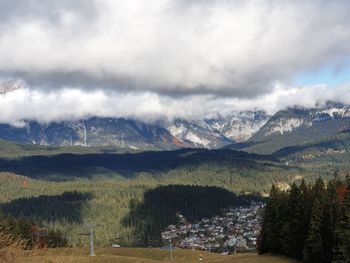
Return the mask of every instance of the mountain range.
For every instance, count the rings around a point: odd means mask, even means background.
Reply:
[[[15,125],[5,124],[0,124],[0,139],[23,144],[30,144],[60,146],[115,146],[121,148],[140,150],[168,150],[182,148],[202,148],[215,149],[226,147],[250,152],[270,154],[285,147],[304,144],[323,139],[328,139],[343,131],[350,129],[350,106],[328,101],[325,105],[312,108],[291,107],[280,111],[271,116],[262,110],[234,112],[228,116],[199,120],[190,120],[176,119],[172,121],[159,121],[148,123],[133,119],[92,117],[84,120],[54,122],[46,124],[40,123],[36,121],[24,120]]]
[[[44,124],[34,121],[24,120],[15,125],[5,124],[0,124],[0,139],[7,140],[23,144],[31,144],[61,146],[72,146],[76,145],[87,146],[114,146],[125,148],[144,150],[161,149],[192,148],[208,148],[210,149],[219,148],[248,138],[257,131],[260,126],[268,120],[268,115],[261,111],[256,112],[246,112],[236,113],[225,118],[221,117],[209,119],[192,121],[180,119],[170,121],[159,121],[152,123],[148,123],[137,120],[121,118],[109,118],[93,117],[83,120],[55,122]]]
[[[301,108],[295,107],[282,110],[273,115],[254,135],[245,142],[245,146],[243,148],[248,151],[269,154],[286,147],[297,145],[309,144],[313,142],[335,139],[337,135],[350,129],[350,106],[332,102],[327,102],[324,106],[320,106],[315,108]]]

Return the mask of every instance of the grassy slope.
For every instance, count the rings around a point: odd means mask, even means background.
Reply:
[[[19,262],[34,263],[42,263],[47,262],[58,263],[62,262],[69,263],[77,262],[78,263],[107,263],[111,262],[128,263],[140,263],[169,262],[169,251],[157,249],[125,248],[118,249],[106,248],[101,248],[96,250],[97,256],[93,257],[85,256],[89,253],[87,249],[67,249],[63,251],[54,250],[38,252],[28,252],[20,258]],[[199,261],[199,255],[202,254],[203,258],[203,262],[224,263],[228,262],[237,263],[296,263],[297,261],[283,257],[275,256],[259,256],[256,254],[251,253],[234,255],[227,256],[213,253],[207,253],[199,251],[195,251],[179,249],[174,249],[173,262],[185,262],[190,263]]]
[[[115,153],[138,152],[131,149],[127,149],[115,147],[94,147],[72,146],[59,147],[51,146],[43,146],[31,144],[19,144],[12,142],[8,141],[0,140],[0,158],[17,158],[29,156],[48,156],[60,154],[65,154],[69,153],[76,154],[81,154],[104,153]]]

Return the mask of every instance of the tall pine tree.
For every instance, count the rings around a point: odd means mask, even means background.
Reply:
[[[336,248],[336,250],[335,257],[333,262],[342,263],[344,262],[349,263],[350,261],[350,178],[348,175],[346,179],[347,190],[344,197],[343,204],[343,208],[340,221],[339,222],[337,226],[336,233],[338,244]]]
[[[335,257],[337,250],[338,244],[338,240],[336,232],[336,227],[340,219],[340,216],[342,212],[342,205],[344,197],[346,191],[346,187],[343,181],[341,180],[337,171],[335,171],[334,175],[334,179],[328,182],[327,187],[327,191],[328,199],[325,208],[323,236],[323,240],[325,253],[326,262],[331,262]]]
[[[324,256],[323,245],[321,235],[321,206],[319,200],[316,198],[313,203],[311,219],[309,228],[308,235],[303,252],[303,261],[306,263],[320,263],[324,262]]]
[[[266,205],[264,216],[264,219],[260,236],[259,253],[261,254],[269,252],[277,253],[281,249],[279,237],[280,233],[280,228],[281,222],[279,222],[279,209],[281,201],[281,193],[275,185],[273,184],[270,191],[270,196],[269,200]]]
[[[302,259],[302,252],[304,245],[305,237],[303,232],[305,228],[304,226],[305,222],[304,217],[304,212],[303,199],[301,189],[296,183],[292,183],[288,198],[288,202],[287,217],[285,222],[283,238],[283,246],[284,254],[297,259]]]

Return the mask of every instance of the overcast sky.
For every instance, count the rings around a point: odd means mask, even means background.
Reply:
[[[150,120],[166,117],[200,118],[219,114],[227,114],[231,111],[261,108],[271,113],[284,107],[295,105],[310,106],[329,99],[350,102],[350,27],[350,2],[346,0],[290,0],[211,0],[59,0],[0,0],[0,80],[13,80],[21,85],[22,89],[0,96],[0,122],[18,123],[21,119],[30,118],[47,121],[95,116],[138,117]]]

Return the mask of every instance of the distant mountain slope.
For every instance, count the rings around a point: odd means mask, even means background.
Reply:
[[[270,154],[283,148],[293,146],[307,144],[331,138],[342,131],[350,129],[350,106],[337,103],[328,102],[325,106],[312,108],[289,108],[278,112],[271,117],[263,111],[248,111],[234,112],[225,117],[221,117],[199,120],[189,120],[177,119],[173,121],[158,120],[152,123],[148,123],[133,119],[92,117],[85,120],[54,122],[47,124],[43,124],[33,121],[22,121],[13,126],[6,124],[0,124],[0,140],[7,140],[22,144],[29,144],[59,146],[108,147],[115,147],[123,149],[130,149],[139,151],[146,150],[169,150],[183,148],[199,148],[216,149],[224,147],[233,149],[265,154]]]
[[[268,120],[270,116],[263,111],[258,110],[256,111],[245,111],[233,112],[226,117],[208,118],[203,120],[191,121],[180,119],[175,120],[172,122],[164,124],[164,127],[176,138],[183,143],[196,148],[200,147],[212,149],[223,147],[232,143],[245,141],[257,132]]]
[[[181,142],[191,147],[198,148],[206,148],[213,149],[222,147],[228,144],[234,143],[233,141],[226,137],[224,135],[204,121],[192,121],[180,120],[176,120],[166,125],[166,129],[175,137]]]
[[[59,146],[48,146],[32,144],[20,144],[13,142],[0,140],[0,158],[18,158],[30,156],[49,156],[61,154],[95,154],[100,153],[104,154],[126,153],[133,153],[143,151],[141,150],[136,150],[119,147],[115,146],[95,147],[73,146],[67,146],[63,147]]]
[[[6,140],[22,144],[30,144],[60,146],[81,146],[98,147],[113,146],[121,148],[139,150],[165,150],[191,147],[192,148],[201,148],[216,149],[235,142],[235,140],[241,141],[247,139],[259,129],[266,121],[268,117],[264,112],[244,112],[234,113],[226,117],[192,121],[179,119],[170,122],[164,121],[156,121],[152,123],[148,123],[137,120],[121,118],[110,118],[94,117],[84,120],[55,122],[44,124],[34,121],[28,121],[24,120],[13,125],[5,124],[0,124],[0,140]]]
[[[308,109],[304,108],[291,108],[277,112],[274,116],[272,116],[264,126],[244,144],[239,146],[239,148],[252,152],[265,153],[272,153],[285,147],[305,144],[321,140],[329,139],[335,136],[339,133],[350,128],[350,106],[344,105],[337,103],[328,103],[324,107]],[[232,147],[237,149],[237,145]]]
[[[225,117],[214,118],[205,120],[207,124],[221,133],[228,138],[232,140],[237,142],[241,142],[245,141],[255,134],[269,119],[271,117],[264,111],[259,110],[257,111],[245,111],[235,112]]]
[[[0,124],[0,139],[7,140],[23,144],[32,144],[61,146],[116,146],[121,148],[140,149],[171,149],[188,146],[179,141],[164,128],[153,124],[148,124],[132,120],[128,120],[123,118],[88,118],[90,119],[79,121],[55,122],[46,125],[31,121],[24,121],[21,126],[16,127],[6,124]]]
[[[323,165],[342,164],[340,163],[346,164],[347,168],[349,166],[348,162],[350,158],[350,134],[349,130],[344,132],[341,132],[331,138],[316,141],[300,145],[286,147],[279,150],[272,155],[282,161],[288,161],[290,164],[294,164],[298,165],[302,163],[305,164],[314,164]]]
[[[269,156],[264,156],[225,149],[216,150],[198,149],[181,149],[173,151],[147,151],[135,153],[128,153],[114,154],[110,153],[82,154],[70,154],[44,155],[40,156],[34,155],[23,156],[23,154],[19,154],[20,158],[15,157],[7,158],[4,155],[0,160],[0,172],[10,172],[35,178],[40,178],[48,180],[71,180],[77,177],[112,176],[118,175],[124,177],[130,178],[142,174],[149,174],[153,176],[163,176],[172,171],[174,172],[173,176],[189,176],[194,170],[199,169],[203,175],[211,175],[212,171],[217,170],[223,170],[222,173],[233,173],[230,175],[244,174],[247,176],[255,176],[258,172],[265,172],[268,170],[272,173],[276,170],[282,171],[286,168],[283,164],[276,162]],[[222,176],[222,174],[215,172],[213,176]]]

